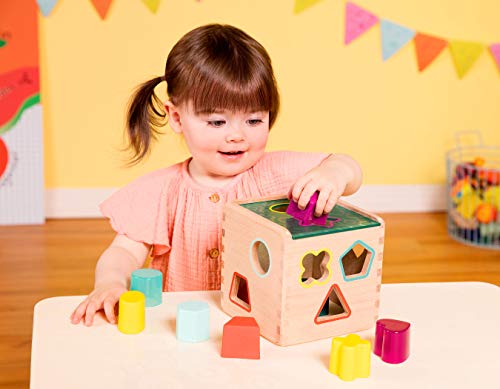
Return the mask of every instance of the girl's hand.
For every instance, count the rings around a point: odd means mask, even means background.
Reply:
[[[288,198],[293,200],[298,203],[298,207],[302,210],[305,209],[310,200],[311,196],[318,190],[319,194],[315,210],[315,216],[319,217],[330,212],[338,201],[339,197],[343,195],[349,180],[342,171],[336,171],[323,164],[321,164],[308,172],[302,177],[298,179],[290,189],[288,194]]]
[[[79,304],[79,305],[71,315],[70,319],[73,324],[77,324],[82,320],[86,326],[92,326],[95,313],[103,308],[107,320],[112,324],[116,323],[115,307],[118,302],[120,297],[127,289],[121,282],[111,282],[109,283],[102,284],[95,288],[83,302]]]

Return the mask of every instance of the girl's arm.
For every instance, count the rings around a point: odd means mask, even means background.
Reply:
[[[319,165],[308,172],[302,177],[298,179],[289,192],[289,197],[298,203],[299,209],[305,209],[310,199],[314,192],[319,191],[318,199],[315,210],[315,215],[318,217],[325,213],[329,213],[333,208],[340,196],[346,196],[355,193],[361,185],[362,179],[362,172],[358,163],[350,156],[343,154],[332,154]]]
[[[119,299],[120,295],[128,290],[131,274],[133,271],[142,267],[150,251],[150,245],[135,241],[123,235],[118,234],[114,239],[110,246],[103,252],[98,261],[96,267],[94,290],[89,295],[75,310],[71,316],[71,323],[76,324],[83,320],[85,325],[89,326],[92,325],[95,314],[99,309],[104,309],[105,314],[110,323],[116,323],[115,306]]]

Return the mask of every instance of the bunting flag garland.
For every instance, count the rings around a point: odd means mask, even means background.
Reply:
[[[345,27],[344,44],[349,45],[377,24],[380,23],[382,46],[382,57],[384,62],[390,58],[413,39],[419,73],[423,71],[432,64],[444,49],[448,47],[450,51],[458,77],[463,78],[475,63],[487,46],[483,43],[454,40],[450,40],[420,32],[380,17],[350,1],[345,2]],[[106,19],[113,0],[89,0],[92,4],[102,20]],[[45,17],[49,16],[59,0],[36,0],[40,11]],[[324,0],[294,0],[294,13],[298,14]],[[500,43],[489,44],[489,50],[497,68],[500,72]],[[161,0],[140,0],[154,15],[158,11]],[[0,48],[5,47],[8,42],[2,37],[0,41]]]
[[[55,6],[57,2],[57,0],[37,0],[37,3],[41,12],[42,12],[43,16],[47,17],[52,11]]]
[[[384,61],[388,59],[401,49],[405,45],[415,36],[415,31],[400,25],[384,19],[382,19],[380,23],[381,28],[382,42],[382,55]]]
[[[489,48],[492,55],[499,70],[500,70],[500,43],[496,43],[498,44],[491,44]]]
[[[142,0],[143,2],[151,12],[155,14],[157,12],[160,2],[160,0]]]
[[[348,44],[367,31],[379,21],[378,17],[351,2],[346,2],[345,40],[345,44]]]
[[[112,0],[90,0],[94,6],[94,7],[101,18],[103,21],[106,17],[112,2]]]
[[[414,44],[418,67],[420,72],[427,68],[439,55],[446,47],[449,47],[457,74],[460,80],[464,77],[475,63],[485,49],[486,45],[476,42],[471,42],[455,40],[448,40],[419,32],[393,22],[383,19],[360,7],[351,2],[346,2],[345,15],[346,28],[345,31],[345,44],[347,45],[365,32],[380,20],[380,25],[382,41],[382,55],[384,62],[391,57],[411,40],[413,40]],[[489,46],[490,51],[495,62],[500,71],[500,42]]]
[[[474,42],[459,41],[455,40],[450,40],[449,45],[450,49],[458,76],[460,79],[463,78],[484,50],[484,45]]]
[[[312,6],[318,3],[323,0],[295,0],[294,13],[299,13]]]
[[[429,35],[421,33],[417,33],[414,38],[415,50],[418,66],[419,71],[422,72],[429,64],[433,62],[440,53],[447,47],[448,43],[446,40]]]

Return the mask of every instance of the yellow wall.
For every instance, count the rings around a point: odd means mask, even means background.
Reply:
[[[271,135],[268,150],[282,149],[342,152],[349,153],[359,160],[365,170],[365,184],[422,184],[443,182],[445,175],[444,152],[454,145],[454,131],[480,129],[487,144],[500,144],[500,75],[487,51],[462,81],[457,78],[448,49],[422,75],[417,72],[413,44],[408,45],[386,62],[382,62],[380,32],[378,25],[348,47],[343,45],[344,1],[326,0],[298,15],[292,14],[294,0],[163,0],[157,14],[153,14],[138,0],[115,0],[107,19],[101,22],[89,1],[61,0],[48,18],[40,18],[42,81],[42,101],[44,109],[46,177],[47,188],[78,187],[86,188],[120,186],[145,172],[174,163],[187,157],[187,149],[169,129],[146,163],[134,168],[122,168],[124,154],[117,151],[123,144],[123,126],[125,105],[132,90],[140,82],[162,74],[168,51],[182,35],[194,27],[211,22],[229,23],[242,28],[262,43],[271,54],[282,95],[283,111]],[[467,1],[443,0],[360,0],[356,3],[383,17],[420,31],[444,37],[492,43],[500,41],[500,2],[496,0]]]

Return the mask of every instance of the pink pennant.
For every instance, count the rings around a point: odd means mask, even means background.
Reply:
[[[378,17],[351,2],[346,2],[346,14],[345,37],[345,43],[346,45],[364,33],[379,21]]]
[[[497,44],[491,44],[489,48],[492,55],[500,71],[500,43],[495,43]]]

